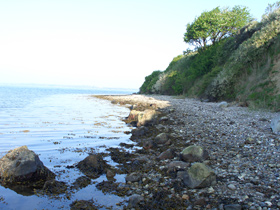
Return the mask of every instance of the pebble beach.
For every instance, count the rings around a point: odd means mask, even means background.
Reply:
[[[128,209],[133,208],[138,209],[151,208],[156,205],[158,198],[162,201],[162,207],[182,209],[280,209],[280,136],[272,132],[270,128],[271,119],[279,114],[261,110],[251,110],[246,107],[239,107],[237,103],[220,103],[202,102],[198,100],[185,98],[183,99],[170,96],[150,95],[127,95],[125,96],[101,96],[101,98],[123,105],[140,106],[148,107],[156,103],[156,109],[163,114],[158,122],[149,126],[145,126],[145,132],[136,132],[142,130],[144,126],[135,128],[131,139],[144,149],[136,151],[132,158],[128,176],[135,173],[139,176],[134,180],[127,179],[129,202]],[[198,145],[208,152],[209,157],[201,162],[213,170],[216,176],[216,183],[210,186],[199,188],[190,188],[184,184],[179,174],[181,170],[186,172],[193,163],[189,163],[188,167],[184,168],[178,167],[171,172],[169,167],[175,162],[181,161],[180,155],[183,149],[191,145]],[[158,135],[163,133],[167,134],[169,141],[162,145],[156,144],[154,140]],[[132,165],[140,162],[142,170],[134,169]],[[165,157],[166,151],[171,151],[171,155]],[[161,192],[165,194],[160,196]]]

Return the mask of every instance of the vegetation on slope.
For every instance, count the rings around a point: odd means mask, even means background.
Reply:
[[[230,100],[235,100],[254,107],[261,108],[269,108],[273,110],[279,110],[280,104],[280,75],[279,71],[280,63],[280,16],[279,1],[267,8],[261,22],[252,21],[249,14],[245,8],[237,7],[231,10],[217,10],[217,8],[207,13],[217,13],[224,14],[225,12],[239,10],[243,18],[241,22],[234,29],[234,31],[228,31],[227,35],[222,36],[223,33],[217,36],[222,38],[218,40],[214,40],[210,37],[215,33],[209,33],[205,37],[201,31],[201,37],[197,36],[198,42],[192,41],[197,47],[195,51],[187,50],[184,55],[180,55],[174,58],[165,71],[156,71],[147,77],[140,90],[141,93],[153,93],[173,95],[183,95],[208,99],[211,101]],[[185,40],[190,41],[186,37],[188,32],[188,28],[196,22],[200,17],[191,24],[188,24],[185,36]],[[202,45],[198,44],[203,43],[203,40],[208,42]],[[202,15],[206,16],[207,12]],[[206,31],[209,31],[209,27]]]

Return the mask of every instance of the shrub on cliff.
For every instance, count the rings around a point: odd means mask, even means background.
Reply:
[[[158,71],[154,71],[151,75],[145,77],[145,81],[140,88],[140,93],[152,93],[154,92],[153,89],[154,84],[156,83],[158,79],[160,74],[161,74],[161,71],[157,70]]]
[[[203,50],[199,48],[195,51],[188,50],[184,55],[180,55],[174,58],[165,71],[156,75],[157,81],[153,80],[148,90],[152,93],[175,95],[183,94],[188,96],[208,98],[213,101],[226,100],[235,100],[245,102],[253,107],[262,107],[277,110],[280,105],[280,74],[279,70],[280,60],[280,10],[277,6],[273,11],[269,10],[263,17],[262,22],[251,22],[247,25],[236,32],[235,36],[225,36],[222,40],[211,45],[204,46]]]

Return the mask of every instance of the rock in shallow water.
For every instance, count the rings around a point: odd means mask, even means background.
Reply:
[[[27,148],[27,146],[23,146],[9,151],[4,157],[0,159],[0,176],[2,184],[10,183],[14,183],[28,185],[33,185],[38,182],[43,183],[47,180],[55,178],[55,174],[43,165],[38,156],[32,151]]]
[[[106,173],[106,169],[111,167],[103,160],[103,159],[101,155],[97,154],[94,154],[90,155],[83,160],[78,163],[77,166],[84,174],[92,178],[96,178],[100,176],[101,175]]]

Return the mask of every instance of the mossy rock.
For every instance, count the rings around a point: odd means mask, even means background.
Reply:
[[[198,162],[203,161],[209,158],[209,156],[208,152],[201,147],[196,145],[193,145],[186,148],[181,152],[180,156],[181,160],[185,161],[186,162]]]

